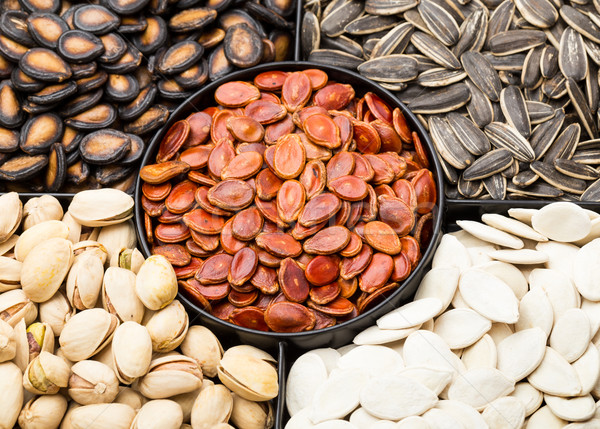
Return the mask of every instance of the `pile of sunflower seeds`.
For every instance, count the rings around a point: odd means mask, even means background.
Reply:
[[[109,0],[75,3],[64,0],[2,0],[0,4],[0,191],[68,192],[110,186],[129,192],[133,190],[139,162],[152,132],[164,124],[172,110],[207,82],[223,76],[239,68],[252,67],[260,62],[281,61],[290,57],[294,43],[292,34],[295,0],[262,0],[258,2],[215,0],[204,2],[197,0]]]
[[[599,98],[598,68],[600,64],[600,1],[524,0],[337,0],[328,1],[310,0],[306,2],[302,26],[303,55],[310,60],[352,69],[392,91],[410,108],[429,131],[442,164],[447,183],[446,191],[448,198],[513,199],[538,198],[583,201],[600,201],[600,179]]]

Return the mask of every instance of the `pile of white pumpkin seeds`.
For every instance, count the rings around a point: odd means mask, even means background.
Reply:
[[[307,0],[302,25],[303,54],[310,60],[352,69],[397,93],[430,132],[445,173],[448,198],[513,199],[537,198],[582,201],[600,201],[598,120],[600,47],[600,1],[524,0],[336,0],[329,1]]]

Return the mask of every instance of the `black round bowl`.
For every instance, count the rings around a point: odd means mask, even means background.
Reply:
[[[336,347],[349,343],[357,333],[374,324],[377,319],[412,298],[433,257],[434,251],[440,240],[444,204],[443,175],[438,159],[434,154],[433,144],[427,132],[412,112],[391,93],[373,82],[353,72],[330,66],[307,62],[281,62],[260,65],[249,69],[238,71],[205,86],[187,100],[173,112],[165,125],[155,136],[147,149],[142,162],[142,166],[153,163],[159,145],[164,135],[173,123],[186,117],[191,113],[216,104],[214,94],[217,87],[226,82],[235,80],[252,81],[258,73],[274,70],[298,71],[310,68],[317,68],[326,72],[331,80],[351,84],[354,88],[358,97],[369,91],[376,93],[390,106],[400,108],[411,128],[417,132],[421,140],[427,147],[430,164],[433,168],[437,187],[437,205],[434,209],[433,235],[430,243],[417,267],[393,294],[385,301],[368,311],[355,318],[335,326],[318,330],[298,333],[286,333],[264,332],[237,326],[219,319],[202,310],[183,294],[179,293],[178,298],[184,305],[190,314],[190,322],[199,321],[219,334],[232,337],[241,342],[272,350],[276,349],[277,343],[284,341],[294,348],[304,350],[327,346]],[[152,254],[145,237],[144,216],[140,200],[142,195],[141,189],[142,181],[138,176],[135,191],[135,207],[136,227],[140,246],[146,257]]]

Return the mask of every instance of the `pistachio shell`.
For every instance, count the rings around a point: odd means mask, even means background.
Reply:
[[[34,225],[22,233],[17,242],[14,249],[15,257],[19,261],[23,262],[30,251],[39,244],[46,240],[53,238],[61,238],[66,239],[69,234],[69,229],[67,225],[59,220],[48,220]]]
[[[0,255],[4,255],[11,251],[14,247],[19,237],[19,235],[15,234],[13,234],[9,239],[2,243],[0,243]]]
[[[5,428],[12,428],[17,421],[18,415],[23,403],[22,372],[13,362],[5,362],[0,364],[0,427]]]
[[[108,259],[111,260],[114,254],[119,252],[122,248],[134,248],[136,245],[136,236],[133,221],[130,220],[125,222],[114,225],[106,226],[101,229],[97,239],[97,241],[105,247],[108,253]]]
[[[205,387],[209,385],[215,384],[209,379],[204,379],[202,385],[204,386],[194,391],[182,394],[171,397],[170,399],[178,403],[183,411],[183,420],[187,422],[190,421],[193,405],[201,390]]]
[[[136,294],[135,289],[136,275],[131,271],[123,268],[113,267],[109,267],[104,274],[102,289],[102,304],[104,309],[118,317],[122,321],[126,321],[130,320],[139,323],[141,322],[144,315],[144,306]]]
[[[14,289],[0,294],[0,319],[4,320],[14,327],[20,320],[24,319],[27,324],[32,323],[36,318],[38,313],[36,304],[30,300],[22,289]]]
[[[30,353],[29,352],[29,344],[26,331],[26,327],[25,320],[21,319],[14,327],[15,338],[16,346],[16,353],[13,362],[24,372],[29,362]]]
[[[0,197],[0,205],[3,209],[0,218],[0,243],[3,243],[9,239],[14,233],[20,224],[21,222],[23,207],[18,194],[15,192],[10,192],[1,196]]]
[[[231,422],[239,428],[250,429],[265,429],[272,428],[274,423],[273,410],[271,404],[268,402],[257,402],[249,401],[237,395],[233,394],[233,408],[231,416]]]
[[[36,429],[57,428],[66,413],[68,404],[66,398],[59,394],[54,395],[45,395],[32,399],[25,404],[18,418],[19,426],[23,429]]]
[[[152,348],[155,352],[164,353],[171,351],[178,347],[183,341],[188,330],[189,322],[188,315],[183,306],[178,300],[175,300],[166,307],[154,313],[146,323],[146,327],[152,340]]]
[[[181,345],[181,350],[183,354],[196,360],[200,366],[204,375],[211,377],[217,376],[217,366],[223,355],[223,349],[218,339],[208,328],[198,325],[190,327],[184,340]]]
[[[119,392],[114,402],[117,403],[129,405],[131,407],[137,412],[142,407],[146,400],[141,394],[130,387],[119,386]]]
[[[69,234],[67,238],[70,241],[74,244],[79,243],[81,235],[81,230],[82,226],[73,218],[69,212],[66,212],[62,218],[62,222],[68,226],[69,230]]]
[[[137,382],[134,386],[141,394],[151,399],[158,399],[167,398],[196,390],[202,385],[202,373],[198,365],[193,359],[177,354],[171,354],[152,360],[150,367],[149,372]]]
[[[67,321],[59,338],[59,342],[63,350],[65,356],[70,360],[76,362],[87,359],[100,351],[109,343],[118,324],[118,318],[102,309],[95,308],[82,311],[78,313]]]
[[[66,290],[67,296],[72,306],[80,310],[95,307],[103,281],[104,269],[101,259],[91,253],[84,253],[75,259],[67,278]]]
[[[118,380],[113,370],[103,363],[92,360],[86,360],[75,363],[71,368],[72,374],[69,379],[68,388],[68,392],[71,398],[82,405],[87,405],[99,403],[108,403],[113,401],[116,397],[118,393]]]
[[[92,427],[96,429],[129,429],[135,417],[135,411],[129,405],[114,403],[109,404],[94,404],[79,407],[73,410],[70,415],[70,421],[72,429],[88,429]]]
[[[0,292],[4,292],[10,290],[16,289],[20,287],[20,281],[22,265],[21,262],[14,259],[8,257],[0,256]]]
[[[179,429],[183,421],[183,413],[181,407],[177,402],[170,400],[163,399],[161,400],[152,400],[143,405],[139,411],[132,424],[131,429]]]
[[[32,301],[37,302],[44,302],[51,298],[56,292],[66,277],[73,260],[73,254],[71,242],[63,238],[51,238],[40,243],[32,249],[24,260],[21,275],[21,282],[23,290]]]
[[[213,385],[202,389],[193,406],[191,417],[191,421],[193,429],[212,429],[218,424],[227,422],[231,415],[233,407],[233,399],[230,391],[224,385]]]
[[[143,263],[137,275],[136,282],[136,293],[145,306],[152,310],[158,310],[165,307],[176,297],[178,289],[176,275],[171,265],[165,257],[161,255],[152,255]]]
[[[58,392],[61,387],[67,387],[70,373],[70,369],[63,359],[52,354],[46,351],[42,351],[39,356],[30,362],[25,371],[23,377],[23,387],[28,391],[37,394],[54,394]]]
[[[105,226],[120,223],[132,217],[132,212],[134,203],[133,198],[124,192],[115,189],[107,188],[90,190],[80,192],[75,195],[70,205],[68,210],[76,221],[82,225],[95,227],[100,226]]]
[[[60,291],[53,295],[49,300],[44,302],[39,305],[39,316],[41,321],[48,324],[52,329],[53,333],[56,335],[60,335],[66,323],[71,317],[75,315],[76,310],[71,305],[65,295]]]
[[[276,397],[278,393],[278,379],[277,372],[274,366],[270,363],[251,355],[235,354],[229,356],[226,352],[218,367],[218,375],[221,382],[231,389],[235,393],[246,399],[254,401],[265,401]]]
[[[136,379],[145,375],[148,371],[152,357],[152,341],[150,335],[145,327],[133,321],[126,321],[116,329],[112,342],[112,354],[116,374],[119,380],[126,384],[130,384]]]
[[[88,252],[92,253],[100,258],[103,264],[105,264],[108,256],[108,253],[106,249],[103,245],[92,239],[93,232],[88,239],[79,242],[73,245],[73,253],[76,258],[84,253]]]
[[[29,358],[28,361],[31,361],[39,355],[41,351],[46,351],[52,353],[54,352],[55,341],[54,334],[51,327],[48,324],[37,322],[28,326],[26,330],[26,334],[28,345]]]
[[[118,267],[123,268],[130,270],[137,275],[145,259],[144,257],[138,249],[126,249],[124,248],[119,250],[119,252],[114,253],[110,261],[110,266]]]
[[[61,220],[63,217],[63,210],[59,201],[53,195],[42,195],[42,196],[29,199],[23,206],[23,230],[27,230],[37,224],[49,220]]]
[[[8,360],[12,360],[16,354],[16,348],[17,346],[15,333],[13,329],[6,321],[0,320],[0,362],[4,362]]]

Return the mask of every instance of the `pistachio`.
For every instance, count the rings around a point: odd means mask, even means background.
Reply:
[[[233,399],[230,391],[224,385],[213,385],[206,388],[201,391],[196,400],[192,409],[191,420],[193,429],[212,429],[218,424],[223,423],[227,423],[231,415],[233,407]]]
[[[105,271],[102,289],[102,304],[104,309],[110,313],[116,316],[122,321],[126,321],[130,320],[139,323],[141,322],[145,312],[144,306],[136,294],[135,289],[136,276],[133,272],[122,268],[114,267],[110,267]]]
[[[6,321],[0,320],[0,362],[4,362],[10,360],[14,358],[16,354],[16,348],[17,346],[15,333],[13,329]]]
[[[205,385],[209,385],[206,383],[215,384],[210,380],[205,378],[202,383],[202,387],[193,391],[170,397],[170,400],[177,402],[180,406],[182,410],[183,414],[183,422],[189,422],[191,417],[191,412],[196,399]]]
[[[43,323],[47,323],[52,329],[53,333],[58,336],[60,335],[67,321],[74,315],[76,310],[72,307],[69,301],[60,289],[57,293],[52,296],[49,300],[44,302],[39,305],[39,313],[40,319]]]
[[[0,256],[0,292],[4,292],[10,290],[16,289],[20,287],[20,279],[21,275],[22,263],[12,258]]]
[[[21,319],[25,319],[26,324],[31,324],[36,318],[38,313],[36,304],[29,299],[25,294],[22,289],[14,289],[0,294],[0,319],[4,320],[14,327]]]
[[[30,362],[29,357],[30,356],[29,349],[29,344],[26,331],[26,323],[24,319],[21,319],[14,327],[13,329],[15,337],[16,350],[15,355],[13,362],[24,372]]]
[[[63,238],[51,238],[40,243],[32,249],[24,260],[21,275],[21,281],[22,289],[33,302],[43,302],[49,300],[56,292],[66,277],[73,261],[72,245],[71,242]]]
[[[72,421],[71,418],[74,410],[78,408],[81,408],[81,405],[73,401],[70,401],[67,410],[61,423],[60,429],[73,429]]]
[[[246,399],[253,401],[265,401],[276,397],[278,392],[278,377],[277,372],[273,364],[268,361],[257,357],[251,354],[231,353],[228,351],[224,355],[217,368],[219,379],[235,393]]]
[[[42,196],[29,199],[23,206],[23,230],[27,230],[37,224],[49,220],[61,220],[63,217],[63,210],[59,201],[53,195],[42,195]]]
[[[149,401],[143,405],[139,411],[132,424],[131,429],[179,429],[183,421],[183,413],[181,408],[178,403],[171,400],[163,399]]]
[[[209,377],[213,377],[217,375],[217,367],[223,355],[223,349],[217,337],[206,327],[200,325],[196,325],[190,327],[184,340],[181,345],[181,350],[183,354],[196,360],[200,366],[204,375]]]
[[[23,403],[22,372],[13,362],[0,363],[0,428],[4,428],[9,429],[13,427],[17,421],[18,415]]]
[[[63,215],[62,222],[68,226],[69,230],[69,236],[66,238],[74,244],[78,243],[80,240],[82,226],[71,216],[72,215],[68,212]]]
[[[0,216],[0,243],[3,243],[9,239],[14,233],[20,224],[21,223],[23,207],[19,195],[15,192],[10,192],[1,196],[0,197],[0,207],[2,207],[2,216]]]
[[[110,266],[118,267],[130,270],[134,273],[137,274],[143,263],[146,260],[138,249],[127,249],[123,248],[118,253],[114,253],[110,261]]]
[[[119,392],[117,396],[114,401],[114,403],[126,404],[132,407],[137,413],[146,401],[146,400],[141,394],[130,387],[119,386]]]
[[[59,347],[56,351],[55,353],[58,357],[62,358],[65,363],[66,363],[70,368],[75,364],[65,356],[63,351],[62,348]]]
[[[27,327],[26,332],[27,340],[29,347],[29,361],[35,359],[40,353],[42,351],[54,352],[54,334],[50,325],[38,322],[36,322]]]
[[[23,262],[31,250],[39,244],[46,240],[53,238],[61,238],[66,239],[69,234],[69,229],[66,224],[59,220],[48,220],[43,222],[35,224],[21,234],[14,248],[15,258],[19,261]]]
[[[152,349],[156,352],[165,353],[173,350],[179,346],[183,341],[188,330],[189,322],[188,315],[183,306],[178,300],[175,300],[166,307],[154,313],[147,322],[146,327],[152,340]]]
[[[112,342],[112,354],[115,371],[117,376],[120,381],[126,384],[130,384],[138,378],[144,376],[148,371],[152,357],[152,341],[147,329],[143,326],[133,321],[126,321],[116,329]]]
[[[70,415],[70,424],[73,429],[87,429],[92,428],[99,429],[129,429],[135,417],[135,411],[129,405],[116,403],[108,404],[95,404],[82,406],[74,409]]]
[[[118,323],[117,317],[102,309],[95,308],[82,311],[69,319],[64,327],[59,339],[64,355],[70,360],[76,362],[87,359],[102,350],[111,340]]]
[[[59,394],[53,395],[45,395],[34,398],[27,402],[21,411],[18,418],[19,426],[23,429],[36,429],[57,428],[66,413],[68,405],[65,397]]]
[[[6,255],[13,249],[15,245],[18,240],[19,236],[18,234],[13,234],[11,237],[4,242],[0,244],[0,255]]]
[[[71,368],[72,373],[68,381],[68,392],[71,398],[82,405],[86,405],[112,402],[116,397],[118,393],[118,380],[113,370],[103,363],[92,360],[85,360],[75,363]]]
[[[178,354],[170,354],[153,360],[150,365],[149,372],[137,382],[134,386],[141,394],[151,399],[162,399],[193,391],[199,388],[202,384],[203,377],[201,370],[195,360]]]
[[[238,395],[233,394],[233,408],[231,416],[231,422],[237,427],[241,429],[269,429],[273,427],[274,423],[273,409],[269,402],[256,402],[247,400]]]
[[[79,310],[83,310],[89,308],[93,308],[96,304],[103,281],[104,269],[101,259],[89,251],[76,258],[67,277],[66,290],[68,299],[72,306]]]
[[[152,255],[143,263],[137,275],[136,282],[136,293],[145,306],[152,310],[158,310],[165,307],[176,297],[178,289],[177,278],[173,268],[166,258],[161,255]]]
[[[134,203],[133,198],[124,192],[115,189],[107,188],[102,189],[90,190],[80,192],[75,195],[68,209],[74,219],[82,225],[95,227],[112,225],[123,222],[129,219],[133,216],[133,207]]]
[[[73,253],[76,258],[84,253],[89,252],[98,256],[101,260],[103,265],[105,264],[108,256],[108,253],[105,247],[101,244],[94,240],[87,239],[78,243],[74,244],[73,249]]]
[[[134,248],[136,245],[136,237],[134,225],[132,220],[130,220],[125,222],[114,225],[106,226],[101,229],[97,239],[97,241],[103,245],[107,249],[108,255],[108,260],[110,261],[115,253],[117,253],[123,248]]]
[[[23,376],[23,387],[29,392],[42,395],[47,394],[54,394],[58,392],[61,387],[67,387],[70,373],[70,369],[63,359],[52,354],[46,351],[42,351],[39,356],[32,360],[27,367]]]

